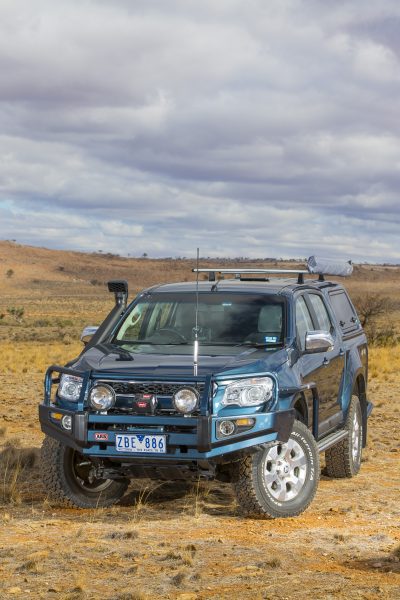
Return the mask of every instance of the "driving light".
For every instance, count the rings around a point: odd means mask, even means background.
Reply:
[[[260,405],[272,398],[274,385],[273,379],[267,376],[259,378],[243,379],[230,382],[225,389],[222,401],[222,405],[238,405],[244,407]]]
[[[223,436],[227,436],[231,435],[235,432],[236,428],[234,422],[229,420],[223,420],[218,423],[218,427],[219,433]]]
[[[199,399],[199,395],[196,389],[190,388],[182,388],[176,392],[173,397],[173,403],[177,411],[186,414],[192,413],[196,409],[198,405]]]
[[[62,427],[66,430],[71,431],[72,429],[72,417],[69,415],[64,415],[62,418],[61,423]]]
[[[72,402],[77,402],[80,396],[82,385],[82,377],[77,376],[62,374],[60,378],[60,382],[58,390],[58,395],[61,399],[66,400]]]
[[[105,384],[101,384],[93,386],[89,394],[89,400],[90,404],[95,410],[100,411],[106,411],[113,407],[115,403],[115,393],[112,387]]]

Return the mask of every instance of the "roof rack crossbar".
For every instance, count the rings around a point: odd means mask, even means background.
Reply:
[[[206,268],[198,268],[200,269],[193,268],[191,272],[198,273],[213,273],[241,275],[242,274],[297,274],[295,275],[304,274],[309,274],[309,270],[293,269],[266,269],[244,268],[231,269],[225,268],[214,268],[210,269]]]

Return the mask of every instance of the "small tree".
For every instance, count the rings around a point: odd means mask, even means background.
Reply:
[[[391,307],[390,299],[379,294],[368,293],[365,295],[354,300],[362,326],[365,327],[368,325],[378,317],[390,311]]]
[[[390,298],[377,294],[366,293],[366,295],[355,299],[355,303],[361,323],[367,335],[370,344],[378,346],[382,346],[395,345],[399,340],[394,323],[391,318],[391,313],[393,306]]]
[[[8,269],[6,273],[6,277],[9,278],[11,278],[14,274],[14,270],[12,269]]]

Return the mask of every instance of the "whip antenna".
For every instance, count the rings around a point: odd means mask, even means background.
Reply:
[[[198,287],[199,281],[199,248],[197,248],[196,271],[197,271],[196,276],[196,301],[195,320],[195,324],[194,333],[195,337],[194,342],[194,349],[193,362],[194,376],[197,376],[198,372],[198,350],[199,346],[198,337],[199,330],[198,329],[198,315],[199,295],[199,291]]]

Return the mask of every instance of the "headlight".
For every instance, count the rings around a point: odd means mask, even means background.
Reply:
[[[252,406],[256,406],[264,403],[272,398],[274,385],[273,379],[269,377],[262,377],[260,378],[244,379],[231,382],[226,387],[222,401],[222,405],[237,405],[245,407]]]
[[[192,412],[196,409],[198,405],[199,397],[197,390],[190,388],[182,388],[175,393],[173,397],[173,402],[175,407],[179,412],[187,414]]]
[[[62,374],[60,380],[58,391],[58,395],[61,399],[66,400],[72,402],[77,402],[79,398],[81,392],[82,384],[83,379],[81,377],[72,375]]]
[[[95,410],[100,411],[104,411],[108,410],[114,406],[115,402],[115,394],[114,390],[109,386],[104,384],[94,385],[90,391],[89,396],[89,400],[90,404]]]

